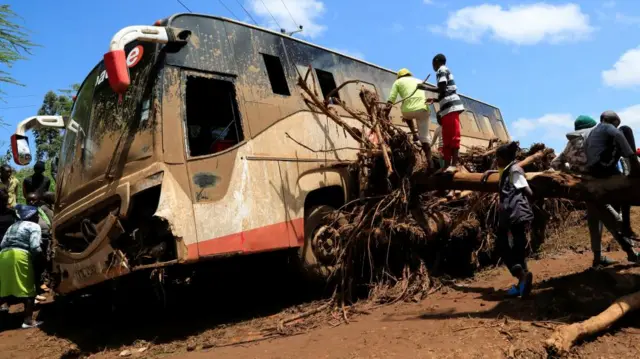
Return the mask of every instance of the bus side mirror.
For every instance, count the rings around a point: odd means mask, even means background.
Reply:
[[[118,94],[124,93],[130,85],[130,78],[124,49],[120,50],[115,50],[107,52],[104,56],[104,62],[110,87]]]
[[[32,157],[30,151],[28,139],[26,132],[31,129],[39,127],[46,127],[62,129],[65,127],[64,122],[64,118],[61,116],[32,116],[19,123],[16,129],[16,133],[11,136],[11,146],[13,158],[15,163],[22,166],[27,165],[31,162]]]
[[[126,45],[134,41],[167,44],[177,44],[181,46],[186,44],[191,34],[191,31],[179,28],[155,26],[130,26],[120,30],[112,39],[110,44],[109,51],[104,56],[104,63],[109,83],[112,90],[118,94],[123,94],[127,89],[131,82],[127,60],[127,56],[124,49]]]
[[[13,158],[15,163],[22,166],[28,165],[31,161],[32,157],[30,151],[28,140],[26,136],[19,135],[14,133],[11,137],[11,145]]]

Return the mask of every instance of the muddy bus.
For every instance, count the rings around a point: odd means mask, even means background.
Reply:
[[[325,277],[330,263],[320,238],[325,214],[358,194],[357,184],[349,175],[348,166],[356,157],[357,144],[332,121],[307,107],[295,82],[310,66],[309,86],[326,95],[343,82],[356,79],[385,99],[396,77],[396,72],[280,33],[224,18],[189,13],[175,15],[149,26],[130,26],[116,33],[103,60],[91,70],[78,91],[70,117],[36,116],[21,122],[11,140],[15,163],[25,165],[32,161],[27,136],[29,129],[40,127],[60,128],[64,133],[57,177],[55,213],[52,228],[54,251],[52,268],[56,293],[65,294],[140,270],[192,263],[223,256],[251,254],[266,251],[291,250],[307,274]],[[509,136],[498,108],[462,95],[466,110],[461,116],[463,146],[486,145],[492,139],[508,140]],[[358,96],[359,86],[346,86],[335,95],[352,108],[365,110]],[[401,123],[399,108],[393,108],[393,120]],[[346,122],[356,124],[345,112],[339,112]],[[435,116],[438,107],[432,109],[433,130],[437,126]]]

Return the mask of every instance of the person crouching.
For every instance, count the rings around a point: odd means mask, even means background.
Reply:
[[[516,163],[516,154],[518,150],[518,144],[514,142],[500,146],[496,152],[498,171],[486,171],[482,180],[486,181],[490,173],[498,172],[500,176],[499,183],[499,200],[498,217],[499,221],[496,242],[498,252],[512,275],[517,279],[518,283],[507,291],[507,295],[525,297],[530,293],[532,287],[533,275],[527,268],[526,259],[527,230],[534,217],[529,200],[534,195],[526,180],[524,170]]]

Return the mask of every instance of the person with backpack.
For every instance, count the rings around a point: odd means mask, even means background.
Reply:
[[[551,167],[555,170],[582,175],[588,174],[587,161],[587,155],[585,149],[586,140],[592,130],[598,124],[591,116],[582,115],[577,117],[574,123],[574,131],[567,133],[568,142],[564,150],[556,157],[551,161]],[[616,264],[617,262],[602,255],[601,248],[603,224],[591,206],[587,206],[587,222],[590,236],[591,248],[594,257],[592,265],[595,268]],[[621,222],[621,215],[610,205],[606,205],[606,209],[617,218]]]
[[[485,172],[481,180],[485,183],[490,173],[500,173],[499,184],[498,228],[496,242],[497,250],[512,276],[519,281],[507,291],[507,295],[513,297],[525,297],[529,295],[532,289],[533,275],[528,269],[526,261],[527,231],[534,217],[533,212],[529,199],[533,197],[533,193],[527,182],[524,170],[517,164],[516,155],[519,148],[515,141],[498,148],[496,152],[496,161],[499,169]]]

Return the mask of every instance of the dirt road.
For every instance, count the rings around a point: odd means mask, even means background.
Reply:
[[[420,303],[402,303],[373,310],[369,315],[352,315],[349,325],[330,318],[309,318],[298,323],[301,334],[242,345],[216,347],[231,340],[251,338],[261,328],[274,325],[278,319],[312,305],[318,294],[309,292],[302,284],[285,277],[275,281],[278,276],[266,270],[232,274],[234,269],[226,266],[221,280],[205,275],[206,292],[185,292],[176,310],[165,310],[132,304],[130,311],[114,313],[91,302],[80,302],[67,311],[49,305],[42,308],[41,315],[46,324],[35,330],[14,330],[21,320],[18,312],[1,318],[0,358],[117,358],[123,352],[133,358],[310,358],[545,358],[542,342],[558,324],[584,319],[601,311],[617,297],[640,288],[640,269],[622,264],[605,270],[590,270],[591,256],[588,250],[586,228],[577,227],[555,236],[545,244],[545,253],[563,253],[529,262],[535,277],[535,288],[529,300],[505,299],[503,290],[512,284],[512,280],[503,267],[484,271],[469,280],[446,281],[441,289]],[[584,358],[640,358],[639,316],[632,314],[607,334],[578,346],[572,356]],[[610,256],[622,260],[624,254],[616,252]],[[241,263],[236,267],[246,271],[248,266]],[[133,303],[137,300],[133,294],[127,300]],[[235,278],[231,283],[224,282],[224,278]],[[203,342],[214,347],[202,349]],[[640,223],[638,215],[634,213],[635,223]],[[278,263],[268,259],[267,263]]]
[[[249,345],[215,349],[178,357],[192,359],[212,357],[245,358],[500,358],[504,357],[543,358],[544,354],[541,343],[559,322],[574,321],[595,314],[608,305],[616,293],[625,292],[640,283],[640,269],[629,270],[622,266],[604,271],[588,270],[591,258],[588,254],[578,255],[572,254],[531,263],[531,269],[536,273],[537,285],[530,300],[503,300],[502,289],[512,284],[512,280],[502,268],[484,272],[480,278],[445,289],[418,304],[403,304],[382,309],[366,316],[360,316],[352,323],[334,328],[323,328],[303,335]],[[575,354],[583,358],[636,358],[640,356],[639,329],[627,326],[637,324],[637,317],[625,321],[625,328],[580,346]],[[623,259],[618,253],[615,258]]]

